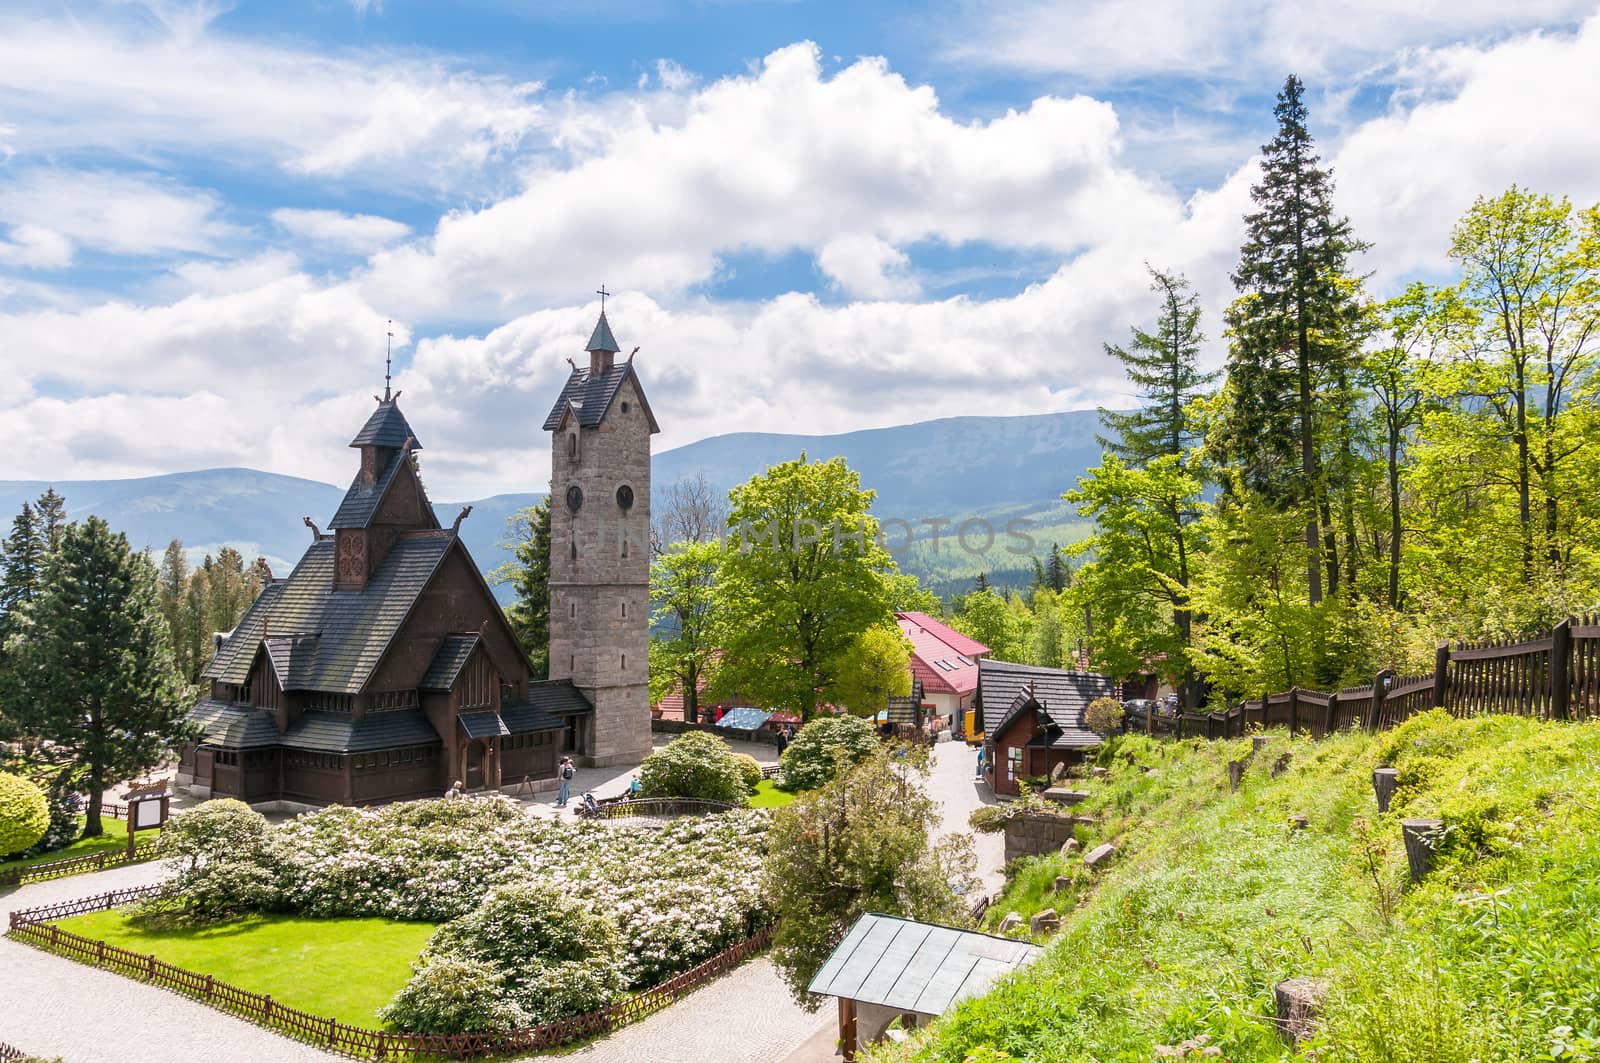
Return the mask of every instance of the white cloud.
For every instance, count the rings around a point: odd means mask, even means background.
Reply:
[[[187,188],[159,176],[147,174],[33,168],[0,180],[0,222],[45,229],[78,246],[124,256],[158,256],[176,253],[215,253],[240,232],[216,216],[223,206],[213,193]]]
[[[375,183],[444,185],[460,180],[480,181],[484,164],[519,147],[543,122],[539,85],[473,73],[446,59],[376,52],[327,54],[227,36],[208,25],[213,9],[161,4],[153,21],[109,15],[91,19],[44,19],[16,9],[0,16],[0,110],[12,130],[3,137],[10,150],[35,157],[83,150],[144,159],[155,153],[225,154],[237,162],[262,160],[290,174],[326,177],[358,176]]]
[[[1478,195],[1493,196],[1515,183],[1542,192],[1571,196],[1581,207],[1600,202],[1600,95],[1591,90],[1595,71],[1600,68],[1600,17],[1597,13],[1574,34],[1532,34],[1488,48],[1463,45],[1412,53],[1402,73],[1406,103],[1350,132],[1333,155],[1339,204],[1350,213],[1358,234],[1376,243],[1372,258],[1381,282],[1393,286],[1402,276],[1445,268],[1450,229]]]
[[[369,214],[351,214],[333,210],[282,208],[272,212],[273,221],[286,232],[315,244],[335,250],[363,254],[395,244],[410,234],[410,227],[398,221]]]
[[[34,269],[61,269],[71,264],[74,250],[71,241],[55,230],[31,224],[20,224],[11,226],[7,239],[0,241],[0,265]]]
[[[1112,239],[1151,237],[1174,225],[1181,207],[1169,191],[1118,164],[1118,124],[1112,106],[1093,99],[1044,97],[985,122],[960,122],[944,113],[932,88],[909,85],[880,59],[866,59],[825,78],[814,45],[800,44],[775,51],[749,76],[727,78],[688,93],[677,111],[663,104],[628,115],[613,110],[603,131],[583,112],[564,122],[556,139],[572,156],[567,166],[548,161],[528,174],[523,191],[480,210],[446,214],[429,240],[374,256],[370,287],[401,294],[424,315],[446,308],[458,314],[464,302],[492,313],[569,298],[576,277],[602,278],[618,286],[669,294],[712,278],[724,253],[820,251],[837,239],[867,237],[894,248],[929,239],[953,245],[977,241],[1068,252]]]
[[[835,238],[823,246],[817,257],[819,267],[838,287],[851,296],[869,299],[882,299],[914,296],[919,287],[907,274],[909,259],[905,253],[873,236],[847,234]]]
[[[1135,5],[1113,0],[985,0],[945,23],[943,52],[952,61],[992,69],[1071,74],[1102,84],[1128,79],[1185,76],[1237,81],[1280,79],[1289,72],[1312,76],[1389,61],[1401,49],[1512,33],[1581,19],[1594,10],[1592,0],[1534,0],[1509,6],[1497,0],[1342,0],[1336,3],[1283,3],[1278,0],[1149,0]]]

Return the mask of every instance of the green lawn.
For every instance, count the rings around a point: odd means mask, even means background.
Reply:
[[[796,795],[778,789],[773,780],[763,779],[750,797],[749,806],[753,808],[777,808],[785,806],[795,800]]]
[[[121,852],[127,848],[127,827],[125,821],[102,815],[103,835],[95,838],[81,838],[64,848],[36,857],[25,859],[7,859],[0,862],[0,868],[7,869],[22,868],[103,852]],[[147,830],[140,835],[139,841],[154,841],[159,833],[154,830]]]
[[[433,924],[375,919],[318,919],[273,915],[253,915],[208,926],[153,929],[131,922],[125,910],[85,914],[60,921],[65,930],[145,954],[153,954],[165,962],[206,974],[252,992],[272,994],[274,1001],[317,1015],[364,1027],[380,1028],[377,1010],[388,1003],[410,978],[410,965],[436,928]]]

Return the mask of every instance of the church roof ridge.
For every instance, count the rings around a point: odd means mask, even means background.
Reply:
[[[409,441],[410,449],[417,450],[423,449],[398,406],[398,392],[388,398],[379,400],[378,406],[349,445],[354,448],[370,446],[398,449],[406,447]]]

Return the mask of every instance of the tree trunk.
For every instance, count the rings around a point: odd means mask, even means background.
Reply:
[[[83,835],[85,838],[102,836],[104,832],[101,815],[101,807],[103,799],[104,785],[99,772],[96,770],[89,773],[86,815],[86,824]]]
[[[1398,463],[1399,427],[1396,417],[1390,416],[1389,421],[1388,470],[1390,525],[1388,592],[1388,602],[1391,609],[1397,609],[1399,602],[1399,572],[1402,553],[1401,544],[1402,526],[1399,467]]]
[[[689,723],[698,723],[698,667],[691,666],[682,677],[685,681],[684,708],[685,721]]]
[[[1321,558],[1321,530],[1318,517],[1318,505],[1325,507],[1326,503],[1317,484],[1317,463],[1315,447],[1309,346],[1303,297],[1298,308],[1300,318],[1298,367],[1302,474],[1305,482],[1307,509],[1306,531],[1308,594],[1310,604],[1317,605],[1322,599]]]

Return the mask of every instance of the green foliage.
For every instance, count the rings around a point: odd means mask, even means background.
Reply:
[[[269,845],[270,829],[265,817],[236,799],[212,799],[172,817],[159,836],[158,855],[185,861],[179,873],[167,882],[161,895],[146,903],[146,912],[152,916],[172,914],[189,921],[204,922],[275,907],[280,898],[278,878]]]
[[[869,512],[874,492],[861,489],[859,477],[841,458],[811,463],[803,453],[798,460],[778,464],[731,491],[730,530],[716,588],[716,609],[722,620],[723,677],[726,686],[761,704],[795,709],[809,721],[821,703],[838,701],[837,685],[841,668],[860,634],[890,621],[896,565],[879,540],[879,525]]]
[[[697,723],[699,690],[707,683],[717,657],[717,630],[716,585],[723,554],[721,544],[714,540],[701,542],[681,542],[666,549],[652,564],[650,588],[654,624],[665,633],[652,641],[651,679],[665,692],[682,691],[686,721]]]
[[[763,780],[761,764],[751,755],[742,753],[732,755],[747,794],[754,794]]]
[[[26,779],[7,773],[0,773],[0,856],[23,852],[38,843],[45,835],[50,826],[50,809],[44,793]]]
[[[805,987],[849,928],[863,914],[874,912],[957,925],[964,917],[961,898],[952,886],[971,887],[975,859],[969,838],[957,833],[935,843],[941,821],[939,806],[925,791],[925,761],[879,753],[777,813],[770,837],[763,892],[777,920],[772,958],[797,1000],[813,1008],[818,1001],[807,996]]]
[[[449,1033],[468,1031],[440,1026],[405,1025],[408,1021],[447,1021],[452,1010],[461,1022],[500,1022],[515,1014],[537,1024],[598,1009],[622,994],[625,984],[622,967],[623,944],[615,924],[602,913],[592,911],[550,882],[532,882],[498,887],[489,893],[475,909],[437,929],[424,951],[414,977],[384,1017],[397,1028],[412,1032]],[[514,1004],[513,1009],[482,1011],[464,1008],[450,991],[439,986],[445,973],[428,969],[440,961],[472,965],[460,970],[463,975],[480,983],[488,971],[496,972],[498,984],[490,996]]]
[[[904,697],[911,692],[910,661],[912,646],[896,624],[870,628],[857,636],[838,667],[835,690],[838,703],[857,715],[871,717],[886,709],[890,697]]]
[[[532,506],[523,508],[507,519],[507,535],[499,545],[512,551],[513,559],[496,567],[490,575],[491,583],[512,585],[516,600],[506,609],[506,616],[533,666],[535,679],[547,678],[549,671],[549,584],[551,543],[549,497]]]
[[[1079,856],[1020,860],[993,912],[1028,915],[1050,906],[1067,913],[1045,956],[983,998],[965,1002],[905,1046],[874,1047],[867,1059],[961,1062],[980,1047],[1026,1059],[1151,1059],[1164,1046],[1202,1037],[1236,1063],[1283,1060],[1285,1050],[1273,1027],[1273,985],[1290,976],[1311,975],[1331,983],[1321,1032],[1300,1052],[1343,1063],[1425,1063],[1432,1060],[1582,1059],[1594,1055],[1593,1002],[1600,989],[1600,933],[1590,915],[1600,899],[1600,727],[1497,716],[1461,720],[1433,711],[1379,736],[1348,732],[1314,743],[1271,733],[1272,747],[1293,741],[1294,758],[1283,775],[1272,775],[1273,748],[1253,760],[1237,793],[1229,792],[1225,765],[1249,744],[1124,736],[1080,812],[1095,818],[1081,842],[1116,841],[1122,854],[1111,869],[1087,873]],[[1419,886],[1408,886],[1398,820],[1414,815],[1438,815],[1458,839],[1439,852],[1434,873]],[[1375,813],[1369,773],[1386,762],[1413,780],[1386,815]],[[1307,815],[1307,830],[1284,830],[1288,814]],[[1068,878],[1066,893],[1054,890],[1057,875]]]
[[[417,964],[412,977],[380,1015],[391,1028],[404,1031],[446,1033],[500,1033],[530,1025],[529,1017],[515,1002],[502,994],[503,973],[497,965],[477,960],[445,956],[428,959]]]
[[[130,550],[124,535],[113,535],[103,521],[92,517],[63,529],[58,547],[48,557],[38,598],[24,609],[24,626],[8,646],[15,654],[16,696],[24,731],[50,744],[51,756],[80,770],[88,801],[86,835],[101,834],[100,803],[106,788],[153,767],[190,733],[186,687],[174,664],[169,632],[160,610],[155,568],[147,558]]]
[[[1091,730],[1103,734],[1108,734],[1120,730],[1124,717],[1124,708],[1118,700],[1108,697],[1101,697],[1093,700],[1086,706],[1083,717],[1085,726]]]
[[[778,785],[788,791],[812,790],[823,786],[843,769],[867,759],[880,749],[874,726],[866,720],[850,716],[822,716],[803,726],[781,755]]]
[[[1127,413],[1101,409],[1100,418],[1113,437],[1100,442],[1130,467],[1139,468],[1159,457],[1181,458],[1200,442],[1190,405],[1202,395],[1219,374],[1200,370],[1197,360],[1204,337],[1200,331],[1200,299],[1183,276],[1149,268],[1152,289],[1161,299],[1159,320],[1152,330],[1132,329],[1133,339],[1129,349],[1106,343],[1105,352],[1123,364],[1132,383],[1139,389],[1141,407]],[[1051,577],[1052,588],[1059,592],[1066,584]],[[1060,557],[1053,551],[1052,564]]]
[[[690,731],[679,736],[665,746],[652,752],[640,765],[639,774],[643,797],[693,798],[742,804],[749,793],[735,755],[719,736],[704,732]]]

